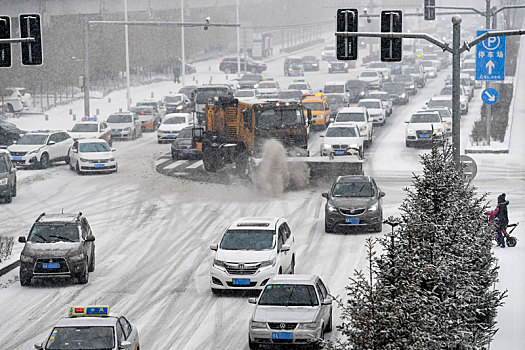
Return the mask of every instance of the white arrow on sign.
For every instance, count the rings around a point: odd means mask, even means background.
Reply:
[[[490,94],[488,91],[486,91],[484,92],[490,102],[494,102],[495,100],[495,95]],[[490,75],[490,72],[489,73]]]
[[[490,75],[492,74],[492,70],[495,66],[494,62],[491,60],[489,60],[486,64],[486,68],[488,68],[488,74]]]

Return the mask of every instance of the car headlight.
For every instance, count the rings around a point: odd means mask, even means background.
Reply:
[[[253,88],[256,89],[258,88],[258,84],[254,84]]]
[[[267,327],[267,326],[265,322],[259,322],[251,320],[250,323],[250,328],[255,329],[266,329]]]
[[[87,163],[91,163],[91,161],[87,159],[83,158],[80,158],[80,162]]]
[[[365,94],[364,90],[363,92],[362,90],[359,94],[360,96],[364,96]]]
[[[318,328],[318,322],[304,322],[299,324],[298,329],[305,329],[312,330]]]
[[[413,134],[416,132],[412,129],[407,129],[407,133],[409,134]]]
[[[287,69],[290,71],[292,71],[292,68],[290,67]]]
[[[34,154],[38,153],[40,149],[36,149],[32,150],[26,153],[29,154]]]
[[[445,123],[445,127],[449,127],[449,123]]]
[[[238,89],[240,89],[241,88],[239,84],[237,84],[236,87]]]
[[[378,202],[374,203],[376,204],[371,205],[368,209],[368,211],[377,211],[378,209]]]
[[[332,149],[332,145],[328,144],[323,144],[323,149],[328,150]]]
[[[315,63],[312,63],[312,66],[317,66],[319,64]]]
[[[346,63],[344,63],[344,68],[348,68],[348,64]]]
[[[415,88],[414,84],[413,84],[409,86],[410,89],[414,89]]]
[[[214,259],[213,264],[213,266],[221,269],[224,269],[225,265],[225,262],[217,259]]]
[[[8,180],[7,178],[3,178],[1,179],[0,180],[0,185],[7,185],[8,181]]]
[[[400,96],[401,98],[405,98],[406,96],[405,92],[404,94],[403,92]]]
[[[328,67],[331,68],[332,68],[332,64],[329,64]]]
[[[127,127],[122,130],[124,131],[131,131],[131,127]]]
[[[111,162],[115,161],[115,158],[109,158],[108,161]]]
[[[327,203],[327,208],[329,212],[337,212],[337,208],[331,204],[329,203]]]
[[[264,261],[261,262],[260,267],[261,268],[266,268],[275,266],[276,260],[275,258],[272,259]]]
[[[177,110],[181,110],[183,107],[183,105],[180,105],[176,107]]]
[[[69,257],[70,260],[75,261],[80,261],[84,260],[84,256],[83,253],[81,253],[77,255],[73,255]]]
[[[21,254],[20,257],[20,261],[23,262],[28,263],[32,263],[34,260],[34,258],[30,256]]]
[[[440,128],[435,128],[434,132],[435,131],[437,133],[441,133],[442,131],[442,129]]]

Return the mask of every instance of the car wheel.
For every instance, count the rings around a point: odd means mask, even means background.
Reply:
[[[136,130],[134,130],[132,136],[131,135],[131,140],[134,141],[135,140],[137,135],[136,134]]]
[[[171,156],[173,160],[178,160],[178,154],[175,152],[171,152]]]
[[[70,158],[68,154],[64,160],[66,165],[69,164],[70,164]]]
[[[44,169],[48,168],[49,164],[49,155],[47,153],[43,153],[40,160],[39,165],[40,168],[43,169]]]
[[[293,255],[292,258],[290,269],[290,274],[295,274],[295,255]]]
[[[329,226],[326,222],[325,220],[325,233],[334,233],[334,227]]]
[[[11,104],[7,104],[6,107],[7,112],[10,113],[14,113],[14,109],[12,105]]]
[[[92,256],[91,262],[90,262],[88,271],[91,272],[93,272],[95,269],[95,253],[93,249]]]
[[[69,169],[73,171],[74,169],[75,171],[75,169],[70,159],[69,165]]]
[[[12,194],[10,191],[4,198],[4,202],[7,203],[11,203],[12,201]]]
[[[327,333],[332,332],[333,328],[333,323],[332,310],[330,310],[330,316],[327,324],[325,329],[325,333],[326,331]]]
[[[15,180],[12,190],[12,197],[16,197],[17,193],[17,187],[16,180]]]
[[[410,144],[408,140],[406,140],[405,143],[406,147],[410,147]]]
[[[82,175],[83,175],[83,173],[80,169],[78,162],[77,161],[76,168],[77,169],[75,169],[77,173],[77,174]]]
[[[31,283],[32,276],[29,274],[25,274],[27,273],[20,272],[19,276],[20,280],[21,287],[22,286],[29,286]]]
[[[283,267],[279,267],[279,269],[278,274],[282,274],[283,273],[282,268]]]
[[[373,232],[378,233],[382,232],[382,223],[381,223],[374,225],[373,228],[372,227]]]
[[[82,274],[78,277],[78,283],[81,284],[87,284],[89,280],[89,270],[87,262],[85,262],[84,266],[84,270]]]
[[[363,147],[360,147],[359,152],[360,158],[363,159],[364,157],[364,151]]]
[[[108,144],[111,148],[113,144],[113,139],[114,138],[110,137]]]
[[[212,293],[213,295],[220,296],[222,294],[222,290],[214,288],[211,288]]]
[[[249,339],[249,349],[254,350],[252,349],[257,349],[261,348],[259,346],[259,344],[257,344],[251,341],[250,336]]]

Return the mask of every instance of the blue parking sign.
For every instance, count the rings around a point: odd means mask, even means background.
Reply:
[[[503,81],[505,77],[506,37],[504,36],[499,36],[497,37],[490,37],[476,45],[476,66],[475,79],[477,80],[492,81]],[[477,32],[478,37],[488,31],[486,30],[481,30]]]

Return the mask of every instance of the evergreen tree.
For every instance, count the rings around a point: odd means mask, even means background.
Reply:
[[[477,196],[475,188],[469,183],[465,183],[463,172],[455,169],[451,146],[445,145],[441,150],[434,144],[431,152],[422,156],[423,174],[419,176],[414,175],[412,188],[406,189],[407,195],[401,206],[401,218],[398,228],[379,241],[383,252],[379,257],[374,254],[372,241],[367,244],[369,263],[369,278],[359,271],[348,287],[348,301],[343,306],[343,324],[339,327],[345,338],[328,346],[335,349],[451,349],[484,349],[496,331],[495,317],[497,308],[501,305],[505,294],[493,288],[498,276],[497,262],[491,251],[492,235],[483,216],[486,200],[485,195]]]

